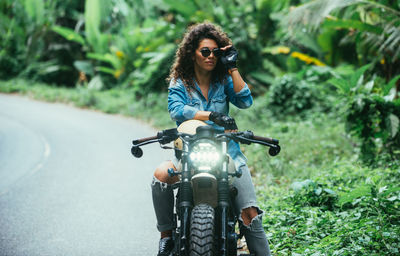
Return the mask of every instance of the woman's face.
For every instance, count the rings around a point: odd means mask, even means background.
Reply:
[[[196,50],[195,54],[194,61],[195,68],[197,68],[204,71],[212,71],[216,66],[218,58],[214,54],[213,50],[218,48],[217,44],[214,40],[210,39],[202,39],[204,40],[200,41],[199,46]],[[210,56],[205,57],[202,55],[201,50],[208,48],[211,52]]]

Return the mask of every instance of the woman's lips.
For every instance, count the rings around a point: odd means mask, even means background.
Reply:
[[[206,61],[205,63],[209,65],[214,65],[214,62],[212,61]]]

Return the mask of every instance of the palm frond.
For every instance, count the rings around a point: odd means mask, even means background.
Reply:
[[[374,33],[370,31],[361,33],[361,37],[363,41],[362,44],[370,48],[375,50],[379,55],[384,56],[390,56],[391,61],[394,62],[400,57],[400,26],[398,25],[400,22],[400,17],[384,24],[379,24],[375,25],[382,28],[382,33]]]
[[[302,27],[307,27],[314,31],[332,11],[345,7],[358,3],[363,2],[360,0],[315,0],[308,3],[298,6],[289,12],[287,20],[289,28],[294,30],[298,29]]]
[[[363,40],[363,44],[373,47],[379,54],[392,56],[391,58],[393,62],[400,57],[400,12],[387,6],[372,1],[362,0],[315,0],[299,6],[293,9],[288,15],[286,21],[290,32],[298,31],[306,28],[310,31],[315,31],[324,21],[324,25],[339,28],[356,29],[360,33]],[[330,16],[332,12],[357,4],[362,5],[365,10],[376,10],[373,12],[379,15],[379,22],[369,23],[365,21],[349,20],[342,20]],[[328,16],[334,20],[327,20]]]
[[[399,48],[400,42],[400,27],[398,26],[394,26],[392,22],[384,26],[384,33],[388,35],[387,39],[384,41],[379,49],[381,51],[388,50],[394,53],[393,59],[395,59],[400,56],[400,46]]]

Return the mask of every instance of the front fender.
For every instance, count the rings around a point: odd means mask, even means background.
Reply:
[[[214,208],[216,208],[218,204],[218,197],[217,180],[215,176],[211,174],[207,173],[200,173],[195,175],[194,175],[191,180],[193,192],[193,195],[194,205],[203,204],[207,204],[213,207]]]

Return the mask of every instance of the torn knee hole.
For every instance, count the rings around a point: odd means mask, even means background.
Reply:
[[[257,207],[252,206],[254,207],[249,207],[241,210],[241,218],[244,225],[248,227],[252,225],[250,224],[256,219],[261,218],[262,214],[262,210],[261,212]]]
[[[156,178],[158,177],[153,176],[152,184],[150,185],[154,186],[159,185],[161,190],[163,191],[167,189],[168,185],[168,183],[163,182],[158,179]]]

